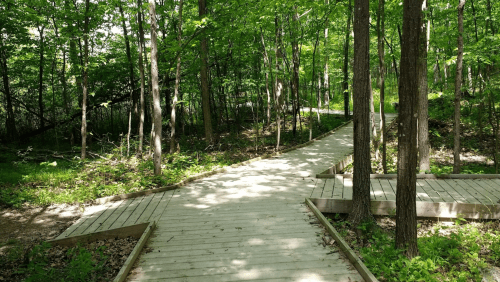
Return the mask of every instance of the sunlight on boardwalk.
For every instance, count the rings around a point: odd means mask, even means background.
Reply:
[[[321,228],[313,215],[304,204],[304,198],[320,191],[326,194],[336,194],[333,185],[325,183],[333,180],[315,179],[316,175],[352,153],[352,123],[310,145],[273,158],[254,162],[244,166],[230,169],[226,172],[196,181],[180,189],[133,199],[109,203],[89,211],[82,220],[63,233],[60,237],[71,236],[156,220],[158,226],[148,244],[148,250],[140,256],[138,266],[129,277],[129,281],[332,281],[362,281],[361,277],[348,261],[335,249],[321,244]],[[349,196],[347,191],[341,196]]]

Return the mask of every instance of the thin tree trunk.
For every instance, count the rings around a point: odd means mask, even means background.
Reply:
[[[354,96],[353,103],[354,151],[354,166],[353,181],[352,210],[348,217],[353,227],[357,227],[360,223],[374,220],[370,210],[370,177],[371,169],[370,146],[370,108],[369,110],[370,81],[369,32],[369,0],[356,0],[354,10],[354,71],[353,88]]]
[[[200,50],[201,63],[200,76],[201,80],[202,108],[204,120],[205,136],[207,143],[211,144],[213,141],[213,135],[211,119],[210,104],[210,96],[208,76],[208,49],[206,36],[204,30],[201,34]],[[199,15],[201,21],[206,14],[206,0],[199,0]]]
[[[1,66],[0,71],[2,75],[4,90],[7,102],[7,114],[6,123],[7,135],[10,141],[17,141],[19,137],[16,127],[12,102],[12,94],[10,90],[7,61],[7,57],[3,47],[2,37],[0,35],[0,64]]]
[[[275,64],[276,71],[275,84],[275,88],[274,92],[275,96],[276,118],[277,127],[276,136],[276,151],[279,151],[281,130],[281,107],[282,103],[281,102],[283,99],[282,94],[283,90],[282,71],[283,73],[282,67],[282,63],[283,55],[281,47],[282,46],[281,41],[281,25],[277,14],[275,17],[275,28],[276,44],[275,57],[276,55]]]
[[[161,175],[161,157],[162,151],[161,146],[162,124],[162,120],[160,102],[159,86],[158,77],[158,66],[157,62],[158,58],[157,39],[156,13],[155,4],[155,0],[150,0],[149,5],[150,16],[151,26],[151,79],[152,87],[153,105],[154,127],[154,156],[153,160],[154,166],[154,175]]]
[[[461,89],[462,78],[463,58],[463,34],[464,30],[463,23],[463,15],[465,3],[465,0],[460,0],[458,7],[458,33],[459,33],[457,41],[458,48],[457,55],[457,62],[455,82],[454,115],[454,157],[453,174],[460,174],[460,153],[461,149],[460,142],[460,111]]]
[[[401,77],[399,85],[399,105],[400,109],[399,113],[398,132],[398,162],[397,166],[398,172],[397,180],[396,207],[396,248],[401,249],[406,249],[406,253],[407,257],[412,258],[418,255],[417,237],[416,204],[416,177],[417,155],[417,123],[418,75],[419,48],[421,11],[421,0],[404,0],[403,7],[403,24],[401,64]]]
[[[266,84],[267,104],[266,114],[267,120],[267,124],[269,127],[271,120],[271,95],[269,89],[269,74],[266,70],[265,75]],[[266,48],[264,39],[263,35],[262,26],[261,29],[261,40],[263,48],[264,64],[264,68],[269,67],[269,72],[271,72],[271,66],[269,60],[268,54]]]
[[[86,0],[84,31],[84,56],[83,73],[82,110],[81,139],[82,137],[81,158],[82,160],[86,158],[86,146],[87,142],[86,138],[87,132],[87,104],[88,82],[88,67],[89,39],[88,41],[89,33],[89,0]]]
[[[385,0],[379,0],[378,12],[377,19],[377,25],[378,39],[377,37],[380,75],[380,126],[382,149],[382,161],[383,173],[386,174],[387,172],[386,149],[386,137],[385,114],[385,54],[384,45],[385,23]]]
[[[428,132],[428,92],[427,69],[427,47],[428,49],[427,24],[425,18],[422,21],[420,37],[420,56],[418,69],[419,71],[419,84],[418,107],[418,153],[419,171],[422,175],[430,171],[430,146]],[[427,0],[423,0],[422,9],[423,15],[427,10]]]
[[[44,113],[43,92],[43,82],[44,60],[44,32],[45,26],[42,26],[42,27],[38,29],[40,38],[40,45],[39,72],[39,93],[38,98],[39,110],[40,124],[40,128],[44,128]],[[43,139],[43,134],[42,137]]]
[[[294,8],[292,20],[292,43],[291,41],[292,49],[292,57],[293,67],[291,88],[293,105],[292,114],[293,114],[292,121],[292,126],[293,136],[296,137],[297,119],[297,111],[299,110],[298,106],[299,100],[299,60],[299,51],[297,38],[298,24],[298,18],[297,7],[295,4]]]
[[[349,97],[348,84],[348,67],[349,53],[350,31],[351,18],[352,14],[352,9],[351,0],[348,0],[348,14],[346,31],[345,36],[344,52],[343,75],[343,81],[342,86],[343,84],[344,104],[344,114],[346,119],[348,119],[350,115]]]
[[[143,50],[144,40],[144,35],[142,15],[141,9],[142,5],[142,0],[137,1],[138,10],[138,14],[139,38],[139,66],[141,86],[140,87],[140,105],[138,133],[139,135],[139,143],[137,153],[138,158],[142,158],[143,149],[144,131],[145,107],[145,78],[143,56],[143,52],[145,55],[145,50]]]
[[[174,92],[174,97],[172,103],[170,125],[171,123],[170,150],[171,154],[175,152],[176,148],[176,110],[178,98],[181,73],[181,57],[180,53],[177,59],[176,76]],[[182,45],[182,16],[183,0],[179,0],[179,16],[178,36],[178,41],[179,49]]]
[[[371,74],[369,74],[369,95],[370,115],[370,123],[372,140],[373,148],[374,146],[376,160],[380,159],[379,158],[379,141],[375,116],[375,110],[374,103],[373,90],[371,84]]]
[[[323,87],[324,93],[323,97],[324,103],[325,104],[329,106],[330,96],[329,65],[329,57],[328,52],[325,52],[324,65]],[[328,44],[328,38],[329,28],[328,30],[330,20],[327,16],[325,20],[324,39],[325,39],[324,43],[325,49]],[[328,6],[329,4],[329,0],[325,0],[325,5]]]

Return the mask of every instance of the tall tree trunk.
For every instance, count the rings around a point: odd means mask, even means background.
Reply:
[[[2,48],[3,46],[2,38],[0,35],[0,64],[1,68],[0,69],[3,81],[4,88],[4,92],[6,97],[7,103],[7,114],[6,123],[7,135],[10,141],[17,141],[19,137],[16,127],[13,108],[12,101],[12,94],[10,91],[9,78],[8,73],[7,58],[6,51]]]
[[[276,151],[279,151],[280,140],[281,130],[281,109],[282,105],[281,101],[283,100],[282,94],[283,90],[282,69],[282,64],[283,54],[281,40],[281,27],[280,20],[277,14],[275,17],[275,35],[276,39],[275,50],[275,57],[276,55],[275,64],[276,73],[275,82],[275,88],[274,92],[275,96],[276,118],[277,127],[276,136]]]
[[[299,102],[299,51],[297,37],[299,36],[297,35],[299,26],[298,25],[298,19],[297,6],[294,6],[292,21],[292,43],[291,41],[292,49],[292,54],[293,68],[291,88],[293,105],[292,114],[293,114],[292,121],[292,126],[293,136],[296,137],[297,119],[297,115],[299,110],[298,106]]]
[[[213,135],[211,119],[210,102],[210,96],[208,76],[208,46],[205,31],[201,32],[201,40],[200,45],[201,53],[200,51],[201,63],[200,76],[201,82],[202,108],[204,120],[205,136],[207,143],[213,143]],[[199,15],[201,21],[206,14],[206,0],[198,0],[199,8]]]
[[[139,66],[141,86],[140,87],[140,99],[139,122],[138,131],[139,138],[139,142],[137,154],[139,158],[142,158],[143,147],[144,133],[145,104],[145,78],[143,56],[143,52],[145,55],[145,50],[143,50],[144,40],[144,33],[142,15],[141,6],[142,8],[142,0],[137,0],[138,11],[138,15],[139,38]]]
[[[89,0],[86,0],[85,11],[84,36],[84,56],[83,73],[82,110],[81,139],[82,137],[81,158],[82,160],[86,158],[86,148],[87,124],[87,105],[88,83],[88,67],[89,39],[88,41],[89,33]]]
[[[174,92],[174,96],[171,109],[171,117],[170,121],[171,127],[170,154],[174,153],[176,149],[176,110],[178,98],[181,73],[181,55],[179,54],[177,59],[176,76]],[[180,49],[182,45],[182,16],[183,0],[179,0],[179,17],[178,36],[177,34],[178,40],[178,45]]]
[[[378,51],[380,79],[380,126],[382,149],[382,161],[383,173],[386,174],[387,172],[386,149],[386,137],[385,114],[385,54],[384,45],[385,23],[385,0],[379,0],[379,3],[377,17],[377,39]]]
[[[370,129],[372,138],[372,142],[375,152],[375,156],[377,161],[379,158],[379,141],[375,116],[375,111],[374,102],[373,91],[371,83],[371,75],[369,72],[369,96],[370,116]]]
[[[418,107],[418,153],[419,171],[422,175],[430,171],[430,158],[429,154],[430,146],[428,132],[428,92],[427,69],[427,58],[428,40],[429,40],[427,31],[428,25],[424,17],[422,21],[420,37],[420,56],[418,69],[419,71],[419,84]],[[422,9],[423,15],[425,15],[427,8],[427,0],[423,0]]]
[[[401,77],[399,85],[399,105],[400,109],[399,113],[398,134],[398,167],[396,202],[396,248],[401,249],[406,249],[406,254],[410,259],[418,255],[417,237],[416,204],[416,177],[417,155],[417,108],[416,106],[418,98],[418,73],[419,49],[421,10],[421,0],[404,0],[403,9],[403,24],[401,64]]]
[[[323,97],[324,103],[329,105],[330,97],[330,93],[329,62],[329,56],[327,51],[325,52],[324,65],[323,86],[324,93]],[[327,16],[325,20],[324,39],[325,39],[324,44],[325,50],[328,45],[328,38],[329,28],[328,30],[330,20]],[[329,0],[325,0],[325,5],[328,6],[329,4]]]
[[[343,81],[342,86],[343,84],[344,104],[344,114],[346,119],[349,118],[350,114],[349,98],[348,83],[349,76],[348,75],[348,67],[349,53],[350,31],[351,18],[352,14],[352,9],[351,0],[347,0],[349,1],[348,7],[347,24],[345,36],[344,52],[343,75]]]
[[[39,110],[40,124],[40,128],[44,128],[44,113],[43,92],[43,82],[44,60],[44,32],[45,26],[40,27],[42,28],[38,28],[38,30],[40,38],[40,42],[39,69],[39,86],[38,90],[39,90],[38,100]],[[43,134],[42,137],[43,139]]]
[[[263,35],[262,26],[261,29],[261,40],[263,48],[264,64],[264,68],[268,67],[269,68],[269,72],[266,71],[265,74],[266,84],[267,104],[266,114],[267,120],[267,124],[269,127],[271,120],[271,95],[269,89],[269,75],[272,71],[271,66],[269,61],[269,57],[267,52]]]
[[[369,107],[370,83],[369,31],[369,0],[355,0],[354,11],[354,66],[353,89],[354,97],[353,101],[354,153],[354,162],[352,208],[349,218],[355,228],[361,223],[374,220],[370,210],[370,177],[371,169],[370,146],[370,111]]]
[[[465,4],[465,0],[460,0],[458,7],[458,37],[457,42],[458,48],[457,55],[455,85],[454,110],[454,157],[453,174],[460,174],[460,153],[461,149],[460,142],[460,111],[461,89],[462,78],[463,58],[463,34],[464,30],[463,23],[463,13]]]
[[[162,120],[160,102],[159,86],[158,77],[158,63],[157,34],[156,17],[155,0],[150,0],[149,5],[151,32],[151,77],[153,102],[154,132],[154,138],[153,142],[154,146],[154,156],[153,160],[154,166],[154,175],[161,175],[161,157],[162,151],[161,146],[162,124]]]

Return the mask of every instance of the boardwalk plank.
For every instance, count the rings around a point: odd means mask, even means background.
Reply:
[[[426,193],[433,202],[444,202],[446,201],[442,198],[440,194],[430,187],[430,185],[424,180],[426,179],[417,179],[416,186],[417,184],[417,192],[418,194],[419,190],[420,187],[420,191],[424,191],[424,193]]]
[[[152,200],[155,194],[151,194],[147,196],[144,196],[142,201],[141,202],[134,211],[124,223],[122,224],[123,226],[134,225],[148,207]]]
[[[134,200],[135,199],[127,199],[129,200],[124,200],[117,209],[115,209],[113,213],[106,219],[96,231],[104,231],[112,228],[111,227],[111,226],[116,220],[127,208]]]
[[[487,179],[473,179],[475,180],[470,180],[467,182],[476,187],[476,189],[489,199],[490,199],[492,204],[496,204],[500,198],[498,196],[494,188],[490,186],[490,182],[486,180],[489,180]]]
[[[353,185],[353,183],[352,178],[344,178],[344,185],[343,194],[342,198],[345,199],[352,199]]]
[[[454,179],[444,179],[443,182],[452,187],[461,195],[464,197],[466,202],[469,203],[482,203],[480,199],[478,199],[477,194],[478,193],[474,190],[470,191],[469,189],[465,189],[460,185],[458,185],[458,180]]]
[[[322,195],[320,196],[323,198],[330,198],[332,197],[335,181],[334,179],[325,179],[325,184]]]

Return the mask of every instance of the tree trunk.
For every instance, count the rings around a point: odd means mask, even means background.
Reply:
[[[43,92],[43,81],[44,59],[44,32],[45,26],[40,27],[42,28],[38,28],[40,39],[40,43],[39,70],[39,93],[38,98],[39,110],[40,124],[40,128],[44,128],[44,113]],[[42,137],[43,139],[43,134]]]
[[[275,32],[276,40],[275,49],[276,47],[275,54],[276,57],[275,62],[276,73],[275,82],[275,88],[274,92],[275,96],[276,118],[277,127],[276,136],[276,151],[279,151],[280,140],[281,130],[281,107],[282,103],[281,102],[283,99],[282,94],[283,90],[282,71],[283,73],[282,66],[282,61],[283,57],[281,39],[281,25],[277,14],[275,17]]]
[[[399,105],[400,109],[399,113],[398,134],[398,167],[396,202],[396,248],[401,249],[406,249],[406,254],[410,259],[418,255],[417,236],[416,205],[416,177],[417,155],[417,117],[418,81],[419,41],[420,38],[421,0],[404,0],[403,9],[403,24],[401,64],[401,77],[399,85]]]
[[[9,78],[8,74],[7,59],[6,51],[2,48],[3,46],[2,38],[0,35],[0,64],[1,68],[0,69],[3,81],[4,89],[5,94],[7,102],[7,114],[6,123],[7,135],[10,141],[17,141],[19,137],[16,127],[13,108],[12,101],[12,94],[10,91]]]
[[[330,97],[329,65],[329,57],[328,52],[325,52],[324,65],[323,86],[324,93],[323,97],[324,103],[325,104],[329,105]],[[325,21],[324,38],[325,39],[324,43],[325,49],[328,44],[329,22],[330,21],[329,17],[326,17]],[[325,0],[325,5],[329,7],[329,0]]]
[[[292,21],[292,43],[291,41],[292,49],[292,54],[293,68],[291,88],[293,105],[292,114],[293,114],[292,121],[292,126],[293,136],[296,137],[297,119],[297,115],[299,100],[299,51],[297,38],[298,26],[298,19],[297,6],[294,6]]]
[[[269,67],[269,71],[268,73],[266,70],[265,74],[266,84],[267,104],[266,115],[267,119],[267,123],[268,127],[270,125],[271,117],[271,95],[269,89],[269,72],[270,72],[272,71],[268,56],[263,35],[262,26],[261,29],[261,40],[263,48],[264,64],[264,68]]]
[[[180,53],[177,59],[176,76],[174,92],[174,96],[171,109],[171,116],[170,123],[171,127],[170,154],[174,153],[176,150],[176,110],[179,91],[180,78],[181,74],[181,56]],[[183,0],[179,0],[179,14],[178,39],[178,43],[180,49],[182,45],[182,16]]]
[[[460,0],[458,7],[458,33],[459,33],[457,41],[458,48],[457,55],[455,85],[454,110],[454,157],[453,174],[460,174],[460,153],[461,149],[460,142],[460,111],[461,89],[462,78],[463,58],[463,34],[464,30],[463,23],[463,14],[464,10],[465,0]]]
[[[349,216],[349,220],[354,228],[363,222],[369,222],[374,220],[370,210],[370,177],[371,169],[370,146],[370,111],[369,107],[370,93],[370,81],[369,32],[369,0],[356,0],[354,10],[354,73],[353,83],[354,103],[353,107],[354,147],[354,164],[353,183],[352,210]]]
[[[145,52],[143,49],[144,39],[144,35],[142,15],[141,9],[142,5],[142,0],[137,0],[138,10],[138,15],[139,37],[139,66],[141,86],[140,87],[140,105],[138,133],[139,137],[139,142],[137,154],[138,158],[142,158],[143,147],[144,133],[145,106],[145,78],[143,57],[142,57]]]
[[[86,158],[86,148],[87,122],[87,105],[88,83],[88,67],[89,39],[88,41],[89,33],[89,0],[86,0],[85,11],[84,36],[84,58],[83,73],[82,110],[81,139],[82,137],[81,158],[82,160]]]
[[[377,132],[377,128],[375,116],[375,112],[374,101],[373,92],[371,84],[371,75],[369,72],[369,96],[370,116],[370,125],[371,129],[370,129],[372,138],[372,142],[375,152],[375,156],[377,161],[379,158],[379,140]]]
[[[211,144],[213,141],[213,134],[211,121],[210,102],[210,97],[208,77],[208,49],[206,36],[204,30],[201,34],[201,40],[200,45],[201,53],[200,51],[201,63],[200,76],[201,80],[202,108],[204,120],[205,136],[207,143]],[[199,15],[201,21],[206,14],[206,0],[198,0],[199,8]]]
[[[422,175],[430,171],[430,146],[428,132],[428,92],[427,69],[427,50],[428,46],[427,27],[426,20],[422,19],[420,38],[420,56],[418,69],[419,73],[419,84],[418,107],[418,153],[419,171]],[[422,9],[424,16],[427,9],[427,0],[423,0]]]
[[[156,19],[155,0],[150,0],[149,5],[150,16],[151,26],[151,77],[153,102],[154,132],[154,138],[153,142],[154,146],[154,156],[153,160],[154,164],[154,175],[161,175],[161,155],[162,151],[161,146],[162,124],[162,120],[160,102],[159,86],[158,77],[158,65],[157,32]]]
[[[348,71],[349,50],[350,34],[350,26],[352,13],[352,9],[351,0],[348,0],[348,11],[347,26],[345,36],[344,52],[343,75],[343,81],[342,86],[343,84],[344,104],[344,114],[346,119],[349,118],[350,114],[348,84],[348,78],[349,80]]]
[[[377,17],[377,39],[378,51],[380,75],[380,126],[382,149],[382,153],[381,153],[383,172],[385,174],[387,173],[386,148],[386,137],[385,114],[385,54],[384,45],[385,23],[385,11],[384,13],[385,5],[385,0],[379,0],[379,3]]]

